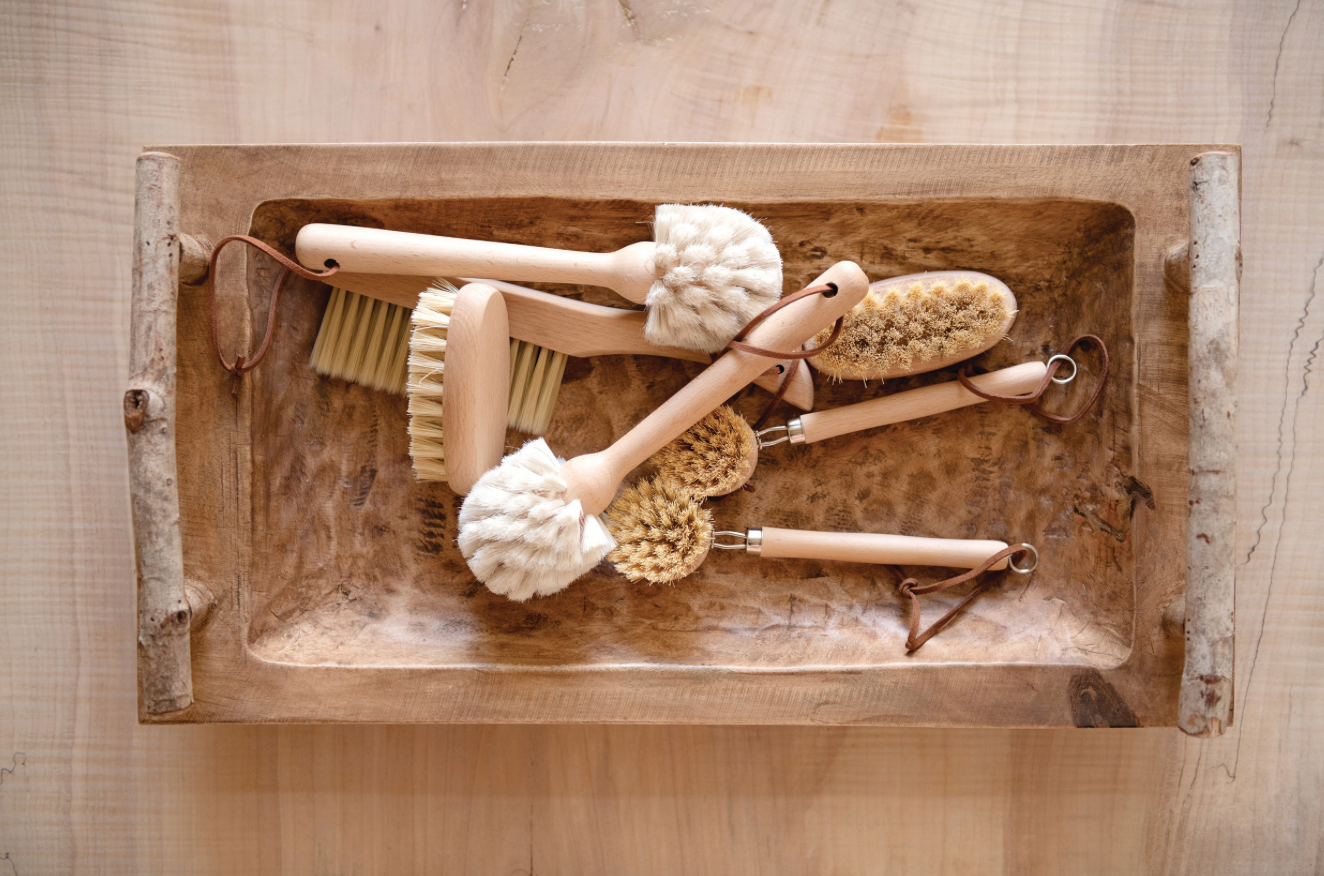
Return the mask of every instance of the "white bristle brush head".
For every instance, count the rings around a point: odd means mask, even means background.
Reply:
[[[649,343],[717,353],[754,317],[781,298],[782,292],[782,260],[771,235],[764,226],[744,212],[724,206],[666,204],[656,207],[654,229],[654,268],[659,278],[652,284],[645,302],[649,311],[644,334]]]
[[[481,476],[463,502],[459,516],[459,547],[473,574],[493,592],[517,601],[557,593],[595,567],[616,545],[601,515],[585,515],[579,501],[565,502],[567,485],[559,473],[564,460],[557,458],[543,439],[535,439],[503,459],[500,465]]]

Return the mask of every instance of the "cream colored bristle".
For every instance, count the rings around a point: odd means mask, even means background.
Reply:
[[[617,544],[607,557],[630,581],[645,581],[658,584],[671,583],[693,573],[703,561],[712,546],[714,531],[712,516],[695,497],[669,481],[656,478],[640,482],[624,490],[606,511],[608,527]]]
[[[925,361],[949,357],[967,350],[976,351],[990,341],[1012,316],[1001,290],[977,275],[912,281],[904,288],[871,289],[866,298],[846,315],[840,337],[825,351],[812,358],[814,366],[829,376],[848,379],[868,378],[888,372],[909,370]],[[818,333],[811,345],[820,346],[830,336],[831,328]]]
[[[310,367],[318,374],[364,385],[372,389],[401,394],[405,390],[404,367],[408,345],[408,309],[334,287],[310,357]]]
[[[688,431],[659,450],[649,461],[656,469],[658,479],[671,482],[686,493],[702,496],[725,495],[743,486],[748,480],[757,462],[758,441],[753,429],[744,418],[727,405],[715,410]]]
[[[457,292],[452,285],[432,287],[422,293],[410,319],[412,328],[409,341],[408,374],[407,384],[410,448],[416,478],[425,481],[446,481],[442,411],[446,336]]]

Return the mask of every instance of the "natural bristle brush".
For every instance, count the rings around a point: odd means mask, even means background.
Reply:
[[[600,515],[614,498],[622,478],[673,438],[679,436],[767,368],[765,356],[738,347],[727,352],[606,450],[564,461],[556,457],[543,439],[532,441],[482,476],[464,501],[459,516],[459,546],[473,573],[492,590],[516,600],[558,592],[598,563],[615,544]],[[844,261],[831,267],[808,288],[781,301],[750,329],[744,345],[770,350],[795,351],[819,329],[836,321],[865,296],[868,280],[856,264]]]
[[[702,504],[702,500],[667,479],[653,478],[627,488],[611,505],[605,515],[616,546],[607,557],[630,581],[670,584],[698,570],[711,548],[744,550],[748,554],[769,558],[792,558],[850,562],[974,569],[1010,546],[1003,541],[924,538],[899,535],[792,530],[766,527],[750,528],[745,532],[715,531],[711,514]],[[1035,566],[1017,567],[1008,556],[987,567],[995,571],[1010,567],[1021,574],[1031,572]],[[740,540],[733,544],[718,543],[715,538],[724,536]],[[1020,545],[1029,553],[1037,554],[1031,545]]]
[[[510,327],[511,382],[507,426],[536,435],[546,432],[558,397],[566,356],[581,357],[617,354],[661,356],[709,364],[712,356],[697,351],[652,345],[642,337],[647,314],[637,311],[594,305],[500,281],[478,280],[499,290],[505,298]],[[310,359],[310,367],[321,375],[361,384],[376,390],[404,394],[409,338],[409,314],[423,291],[454,292],[456,284],[445,278],[432,279],[406,276],[341,274],[336,279]],[[774,394],[786,368],[794,368],[784,400],[802,410],[813,409],[813,379],[804,360],[777,363],[754,382]]]
[[[420,479],[446,481],[457,494],[466,494],[483,473],[499,463],[504,449],[510,364],[507,315],[503,296],[489,285],[474,283],[455,291],[441,290],[423,293],[413,311],[407,386],[410,448],[416,474]]]
[[[783,442],[795,444],[811,443],[862,430],[930,416],[987,400],[954,381],[899,393],[843,407],[804,414],[781,426],[770,427],[757,432],[731,407],[720,408],[657,453],[650,461],[660,477],[673,481],[698,496],[723,496],[743,486],[753,474],[760,450]],[[1071,376],[1051,379],[1065,384],[1075,377],[1075,361],[1059,353],[1047,362],[1031,362],[968,378],[969,382],[983,392],[1000,395],[1015,395],[1028,392],[1043,384],[1053,362],[1070,363]],[[773,433],[785,433],[768,439]]]
[[[837,380],[881,380],[940,369],[984,352],[1008,334],[1017,312],[1016,299],[1005,283],[989,275],[971,271],[951,270],[901,276],[872,283],[867,298],[847,315],[838,339],[809,360],[815,369]],[[820,345],[827,336],[821,333],[813,342]]]
[[[612,253],[586,253],[531,246],[327,224],[308,224],[297,233],[296,254],[303,265],[337,265],[346,272],[377,274],[407,274],[432,277],[485,277],[518,282],[555,282],[603,286],[648,309],[645,337],[653,344],[716,353],[755,316],[782,296],[782,262],[769,231],[746,213],[723,206],[666,204],[656,207],[653,225],[654,241],[632,244]]]

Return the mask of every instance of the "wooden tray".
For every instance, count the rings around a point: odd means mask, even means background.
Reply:
[[[133,368],[126,405],[139,567],[140,719],[146,722],[284,721],[821,723],[968,726],[1180,726],[1192,733],[1221,732],[1231,718],[1232,477],[1229,452],[1234,421],[1239,148],[1214,146],[1040,147],[546,144],[447,144],[371,146],[166,147],[139,157]],[[459,499],[443,485],[416,483],[408,460],[404,400],[314,376],[306,366],[328,287],[294,279],[280,300],[273,350],[235,398],[211,348],[208,293],[200,281],[209,240],[249,232],[290,254],[298,227],[315,220],[600,251],[647,238],[654,203],[725,202],[764,220],[783,252],[788,292],[840,259],[856,260],[872,278],[960,267],[998,275],[1015,291],[1022,310],[1010,338],[974,361],[987,370],[1047,356],[1084,331],[1106,338],[1114,372],[1101,406],[1075,426],[1049,426],[1019,410],[989,404],[803,447],[780,446],[763,453],[754,488],[714,507],[719,529],[766,526],[1032,541],[1042,554],[1037,572],[994,588],[915,655],[905,654],[905,607],[886,569],[852,563],[760,559],[716,552],[697,574],[670,588],[632,585],[604,564],[559,595],[515,605],[474,581],[454,544]],[[656,357],[571,360],[548,441],[564,457],[603,448],[702,368]],[[265,327],[273,263],[231,248],[221,260],[217,293],[221,342],[230,357]],[[953,378],[950,370],[881,386],[817,381],[820,409]],[[1094,377],[1087,366],[1083,378],[1049,402],[1061,410],[1076,405]],[[545,286],[598,304],[626,305],[604,289]],[[752,415],[768,396],[751,389],[737,405]]]

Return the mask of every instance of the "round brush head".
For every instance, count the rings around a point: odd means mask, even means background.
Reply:
[[[658,277],[647,294],[648,315],[644,337],[655,345],[679,347],[710,353],[718,352],[754,317],[782,297],[782,261],[769,231],[745,212],[723,206],[667,204],[656,207],[654,227],[654,269]]]
[[[835,379],[878,380],[938,369],[985,351],[1006,335],[1016,314],[1016,301],[1009,288],[994,277],[974,272],[954,271],[904,276],[872,284],[864,301],[847,313],[840,336],[829,348],[809,360],[816,369]],[[819,347],[831,334],[830,328],[820,332],[810,344]]]
[[[656,584],[672,583],[694,572],[702,563],[712,546],[714,530],[712,516],[693,495],[664,479],[652,478],[625,489],[607,510],[608,527],[617,544],[608,557],[618,571],[634,582],[645,581]]]
[[[460,509],[458,545],[471,570],[491,591],[521,602],[533,596],[555,594],[598,564],[616,544],[600,516],[584,515],[580,501],[565,502],[566,483],[559,473],[564,460],[557,458],[543,439],[535,439],[502,460],[499,465],[482,475],[467,495]]]
[[[758,460],[758,439],[753,429],[743,417],[728,406],[721,406],[685,433],[658,451],[650,461],[655,468],[657,479],[670,482],[687,494],[703,497],[726,495],[742,487],[752,475]]]

